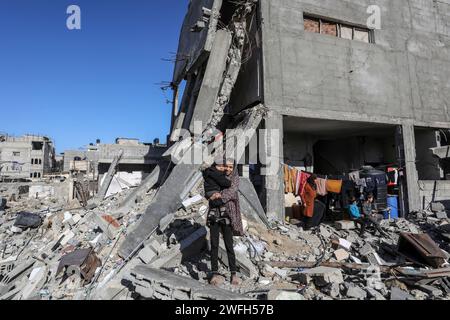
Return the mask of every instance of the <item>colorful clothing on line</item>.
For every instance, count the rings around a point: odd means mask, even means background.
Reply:
[[[316,180],[317,188],[317,194],[321,196],[326,196],[328,193],[326,185],[327,180],[325,179],[319,178]]]

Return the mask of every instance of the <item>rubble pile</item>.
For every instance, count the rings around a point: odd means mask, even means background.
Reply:
[[[104,200],[92,209],[78,207],[69,209],[50,197],[45,199],[20,199],[16,202],[4,202],[4,212],[0,218],[0,299],[221,299],[331,300],[336,299],[379,300],[450,299],[449,267],[448,218],[438,218],[434,211],[413,214],[410,220],[382,220],[381,225],[385,236],[369,228],[362,236],[352,221],[325,222],[313,230],[305,231],[300,222],[282,223],[269,220],[270,228],[246,212],[244,217],[245,237],[235,237],[235,250],[243,281],[242,286],[234,287],[227,280],[217,289],[208,284],[210,265],[207,220],[208,202],[203,196],[201,178],[194,185],[177,212],[162,219],[158,228],[143,244],[134,257],[128,260],[122,258],[118,253],[119,246],[141,219],[145,210],[151,203],[157,190],[152,190],[139,200],[131,210],[117,219],[111,214],[135,190],[128,190]],[[227,275],[226,254],[222,247],[221,273]],[[420,251],[413,243],[421,243],[425,250]]]

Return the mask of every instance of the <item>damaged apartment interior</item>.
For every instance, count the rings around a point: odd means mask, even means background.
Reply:
[[[190,0],[181,30],[171,86],[173,93],[171,127],[166,144],[145,144],[133,139],[118,138],[115,144],[90,144],[85,150],[65,151],[63,159],[56,159],[50,138],[0,136],[0,192],[0,300],[34,300],[127,300],[131,299],[170,300],[448,300],[450,296],[450,110],[450,3],[442,1],[400,0],[396,1],[258,0]],[[237,287],[225,282],[219,286],[210,285],[209,230],[206,226],[208,204],[203,187],[202,169],[212,165],[222,146],[231,140],[244,141],[245,149],[228,150],[240,161],[239,201],[246,236],[235,238],[235,249],[242,285]],[[372,195],[380,218],[363,229],[348,209]],[[317,193],[311,218],[305,220],[305,192],[310,177],[316,176]],[[367,6],[380,5],[384,23],[381,29],[367,28]],[[241,159],[250,159],[252,139],[257,139],[257,154],[269,154],[277,170],[265,170],[274,165],[258,158],[253,164]],[[201,145],[212,153],[201,164],[186,161]],[[219,242],[220,273],[226,275],[228,263],[224,241]],[[238,132],[254,132],[246,140]],[[182,148],[181,161],[172,161]],[[36,155],[42,148],[48,155]],[[257,135],[263,129],[268,135]]]

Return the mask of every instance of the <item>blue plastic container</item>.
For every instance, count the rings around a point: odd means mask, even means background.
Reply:
[[[387,199],[388,205],[389,210],[390,208],[390,218],[395,220],[399,219],[399,208],[398,210],[399,204],[399,200],[398,196],[390,195],[389,195]],[[387,211],[385,214],[385,218],[389,218],[389,214]]]

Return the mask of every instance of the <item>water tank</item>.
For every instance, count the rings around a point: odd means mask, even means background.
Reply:
[[[386,173],[383,171],[377,170],[371,167],[364,167],[360,173],[360,178],[365,178],[367,183],[367,187],[365,191],[368,193],[372,192],[375,197],[377,206],[379,210],[386,210],[388,207],[388,190]]]

